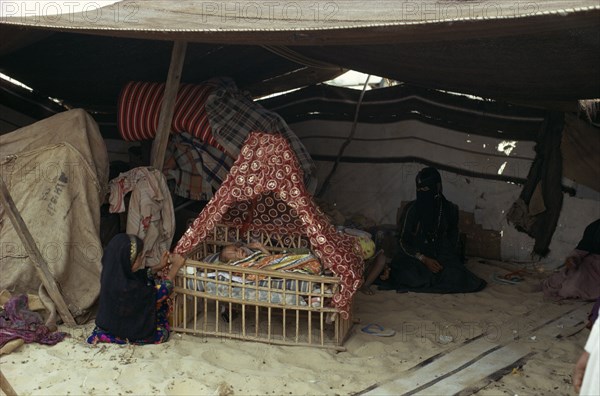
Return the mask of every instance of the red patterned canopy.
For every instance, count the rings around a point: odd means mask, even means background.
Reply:
[[[307,192],[303,182],[303,173],[294,154],[284,136],[253,132],[247,138],[229,174],[219,189],[180,240],[175,249],[176,253],[185,254],[206,238],[217,224],[221,224],[287,235],[305,235],[310,242],[312,250],[321,260],[325,268],[329,269],[341,279],[341,288],[333,299],[333,303],[341,312],[344,318],[348,318],[352,296],[361,285],[364,266],[363,261],[357,249],[355,238],[338,232],[325,215],[316,205],[311,195]]]

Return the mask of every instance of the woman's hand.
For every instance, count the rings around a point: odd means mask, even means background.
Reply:
[[[168,251],[164,251],[161,257],[161,259],[159,265],[155,267],[158,270],[156,271],[164,269],[168,264],[169,266],[169,257],[170,253]]]
[[[179,270],[185,263],[186,259],[182,256],[179,254],[168,254],[167,260],[167,264],[171,266],[166,278],[173,281],[175,278]]]
[[[185,259],[182,255],[178,254],[171,254],[170,253],[168,262],[173,266],[178,268],[178,269],[182,267],[185,263]]]
[[[169,259],[170,254],[168,251],[164,251],[162,255],[160,261],[158,265],[151,268],[152,273],[155,274],[157,273],[166,267],[170,264]]]
[[[440,263],[436,260],[432,258],[426,257],[428,256],[423,256],[422,259],[423,264],[432,272],[437,273],[444,269],[443,268]]]

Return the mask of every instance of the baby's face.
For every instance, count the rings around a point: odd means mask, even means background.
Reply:
[[[224,247],[222,251],[220,256],[221,260],[225,262],[234,261],[242,259],[246,257],[246,253],[243,248],[233,245],[229,245]]]

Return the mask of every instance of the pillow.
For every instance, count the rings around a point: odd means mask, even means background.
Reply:
[[[349,235],[356,237],[358,241],[360,248],[360,252],[364,260],[371,258],[375,253],[375,243],[372,238],[370,233],[360,230],[352,228],[343,227],[343,232]]]

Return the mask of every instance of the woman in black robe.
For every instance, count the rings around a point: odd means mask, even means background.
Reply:
[[[442,193],[441,176],[435,168],[428,167],[421,170],[416,178],[417,199],[408,203],[405,208],[399,224],[399,251],[392,261],[390,277],[393,287],[400,291],[407,291],[437,293],[463,293],[480,291],[486,286],[486,282],[475,275],[466,268],[458,253],[458,207],[446,199]]]
[[[101,286],[98,312],[96,318],[96,327],[86,341],[92,344],[101,342],[122,344],[126,343],[141,344],[159,343],[167,341],[169,337],[168,310],[167,298],[173,292],[173,280],[177,272],[185,262],[182,256],[164,252],[160,264],[155,267],[146,269],[144,265],[143,242],[135,235],[118,234],[108,244],[102,258]],[[171,264],[169,272],[165,279],[155,279],[156,272]]]

